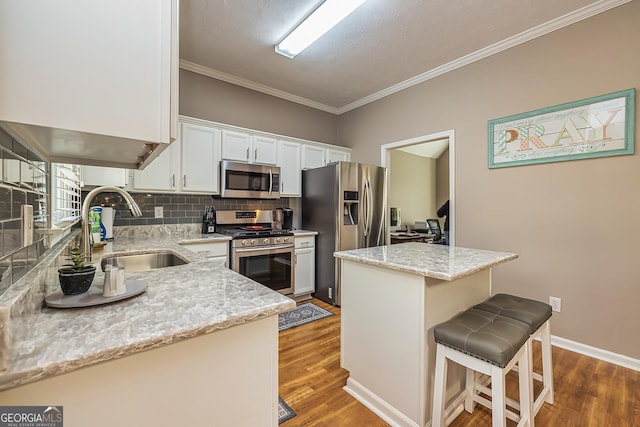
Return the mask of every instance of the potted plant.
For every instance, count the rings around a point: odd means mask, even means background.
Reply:
[[[70,250],[70,255],[66,258],[71,261],[71,264],[67,264],[58,269],[60,286],[64,295],[75,295],[87,292],[91,285],[95,274],[96,269],[95,265],[87,263],[90,258],[89,254],[81,252],[79,248],[76,247]]]

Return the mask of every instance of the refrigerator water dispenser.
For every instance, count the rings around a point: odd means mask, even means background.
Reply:
[[[357,191],[344,191],[343,196],[343,225],[358,225],[358,220],[359,202],[358,204],[359,195]]]

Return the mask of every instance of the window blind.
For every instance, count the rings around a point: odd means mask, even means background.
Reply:
[[[52,224],[58,226],[78,221],[81,213],[80,166],[71,164],[52,163],[52,178]]]

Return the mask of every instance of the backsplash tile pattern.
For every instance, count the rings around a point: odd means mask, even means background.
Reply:
[[[227,199],[215,198],[209,195],[162,194],[132,193],[133,198],[141,208],[143,216],[138,219],[132,216],[122,196],[117,193],[104,192],[97,194],[91,205],[114,207],[116,212],[113,226],[153,225],[172,224],[184,224],[201,223],[205,206],[214,206],[216,210],[270,210],[287,207],[290,201],[286,198],[269,200],[259,199]],[[163,218],[155,218],[155,207],[163,206]],[[86,197],[87,192],[83,192],[81,196]]]
[[[47,183],[49,179],[49,164],[43,161],[31,151],[14,139],[2,129],[0,129],[0,296],[4,293],[9,287],[33,268],[49,246],[47,228],[47,212],[46,208],[48,204]],[[22,217],[21,206],[27,204],[33,206],[34,224],[33,243],[27,247],[23,247],[22,238]]]

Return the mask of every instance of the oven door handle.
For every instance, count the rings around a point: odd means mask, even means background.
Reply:
[[[282,249],[284,250],[281,252],[289,252],[293,247],[294,249],[294,244],[287,244],[285,245],[274,245],[254,247],[245,247],[247,248],[242,247],[233,249],[236,253],[240,253],[244,254],[254,252],[272,251]]]

